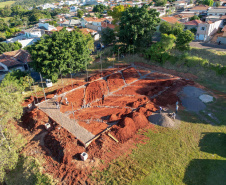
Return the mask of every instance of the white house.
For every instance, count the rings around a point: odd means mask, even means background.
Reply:
[[[70,6],[71,5],[80,3],[76,0],[72,0],[74,1],[65,1],[65,4]]]
[[[44,28],[45,30],[50,31],[56,28],[48,23],[39,22],[41,23],[39,23],[38,24],[39,29],[40,28]]]
[[[211,36],[213,36],[219,29],[222,23],[222,20],[218,20],[214,22],[213,21],[209,21],[201,23],[198,24],[198,26],[196,36],[196,40],[206,41],[210,40]]]
[[[212,8],[208,10],[207,15],[210,16],[214,15],[215,16],[221,16],[226,15],[226,8]]]
[[[105,18],[88,17],[83,17],[85,18],[81,18],[81,23],[82,27],[84,27],[92,29],[97,31],[101,31],[101,25],[102,21],[104,21],[107,19]]]

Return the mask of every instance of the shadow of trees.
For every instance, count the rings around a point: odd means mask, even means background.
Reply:
[[[215,185],[221,185],[226,184],[226,160],[201,159],[193,159],[189,164],[187,168],[186,169],[185,175],[183,181],[185,184],[192,185],[208,185],[206,184]],[[218,133],[202,133],[203,135],[202,139],[200,141],[199,146],[201,151],[206,152],[212,154],[216,154],[222,157],[226,157],[226,134],[224,133],[216,132]]]

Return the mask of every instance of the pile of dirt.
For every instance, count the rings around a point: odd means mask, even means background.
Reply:
[[[110,92],[114,91],[121,87],[125,85],[124,81],[122,77],[122,74],[120,73],[116,73],[111,75],[107,78],[107,82],[109,89]]]
[[[76,138],[67,131],[59,126],[54,129],[54,130],[50,132],[45,136],[44,143],[45,147],[46,147],[50,150],[52,157],[54,157],[59,163],[70,164],[74,156],[79,154],[85,151],[84,147],[80,144],[78,142]]]
[[[56,90],[52,92],[52,94],[56,94],[57,92],[58,95],[63,93],[66,92],[67,92],[73,89],[83,85],[86,83],[84,82],[77,82],[73,84],[73,88],[72,85],[69,85]]]
[[[23,115],[21,119],[22,121],[23,127],[25,127],[31,131],[34,131],[35,130],[40,126],[44,127],[44,124],[48,122],[49,122],[49,118],[45,113],[40,110],[36,108],[29,112],[27,112]]]
[[[148,125],[149,122],[143,113],[137,112],[133,112],[131,116],[131,117],[135,124],[137,130],[141,128],[143,128]]]
[[[136,132],[136,126],[132,118],[127,117],[123,118],[123,119],[119,121],[118,126],[115,126],[114,129],[113,129],[117,138],[120,142],[124,142],[131,138]]]
[[[97,99],[103,98],[103,95],[107,95],[108,93],[107,84],[105,80],[100,80],[92,82],[91,82],[87,87],[85,91],[85,100],[86,104],[90,103]]]
[[[162,126],[163,127],[174,128],[176,126],[175,121],[168,116],[168,113],[154,113],[150,116],[149,116],[148,120],[152,123],[156,125]]]
[[[138,79],[139,77],[140,79],[140,76],[138,72],[137,72],[135,68],[131,67],[132,68],[128,68],[123,71],[122,72],[125,80],[127,84],[128,84]]]

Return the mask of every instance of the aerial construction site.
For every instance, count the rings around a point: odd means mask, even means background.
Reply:
[[[29,135],[32,133],[32,141],[25,147],[23,152],[33,156],[41,154],[45,157],[44,171],[51,174],[59,181],[68,184],[84,183],[89,181],[87,175],[92,172],[92,167],[103,169],[112,160],[120,156],[129,152],[135,146],[134,144],[140,142],[146,138],[137,132],[144,132],[148,129],[155,130],[155,125],[150,121],[149,117],[158,111],[160,107],[173,107],[179,99],[177,93],[186,85],[194,85],[193,81],[179,77],[174,75],[161,72],[146,65],[136,63],[132,65],[122,65],[102,71],[97,72],[86,80],[78,82],[57,90],[46,96],[46,98],[31,98],[26,101],[24,105],[33,104],[33,106],[28,108],[24,114],[22,120],[22,126],[25,134]],[[88,153],[88,159],[82,162],[80,154],[84,152]],[[100,160],[106,160],[105,164],[101,164]],[[48,128],[44,125],[49,124]]]

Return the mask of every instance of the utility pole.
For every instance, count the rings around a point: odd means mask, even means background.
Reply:
[[[61,70],[59,67],[61,76],[61,80],[63,87],[63,93],[64,91],[64,84],[63,83]]]
[[[72,88],[73,90],[73,85],[72,76],[72,72],[71,63],[70,65],[71,77]]]
[[[101,78],[102,76],[102,62],[101,58],[101,54],[100,52],[100,57],[101,69]]]
[[[31,90],[31,85],[29,75],[28,78],[30,89],[32,93],[32,97],[34,101],[34,105],[35,103],[35,99],[33,95],[32,88]]]

